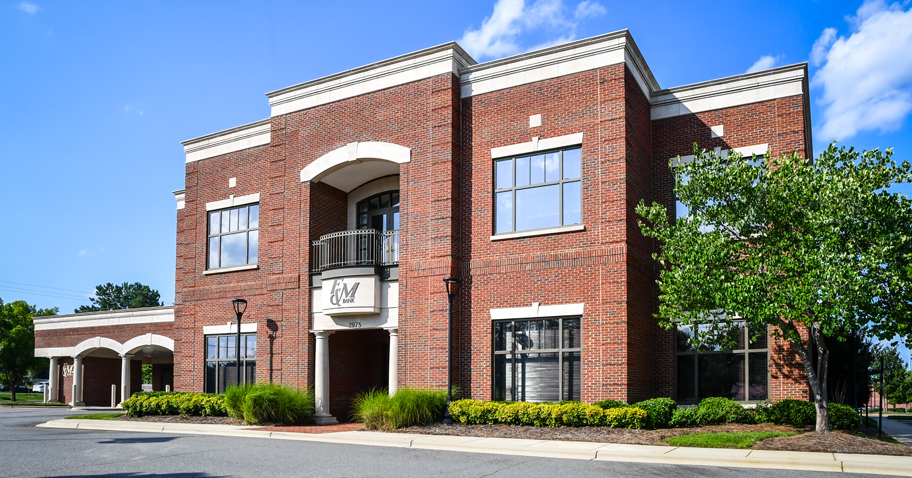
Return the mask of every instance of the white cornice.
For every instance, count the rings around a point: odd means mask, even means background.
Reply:
[[[174,194],[177,205],[177,210],[182,210],[185,206],[185,195],[186,189],[182,189],[180,190],[172,191],[173,195]]]
[[[455,41],[444,44],[321,78],[267,93],[272,112],[270,116],[276,116],[412,82],[447,73],[458,76],[460,69],[476,63]]]
[[[584,312],[585,303],[581,303],[550,305],[543,306],[539,303],[533,303],[531,306],[525,307],[490,309],[491,320],[539,318],[565,316],[581,316]]]
[[[225,154],[257,146],[269,144],[271,137],[271,119],[266,119],[181,142],[184,147],[187,163]]]
[[[655,120],[766,101],[791,96],[807,94],[807,63],[801,63],[776,68],[657,91],[653,93],[651,100],[651,119]]]
[[[86,313],[39,317],[34,317],[34,326],[36,331],[89,327],[116,326],[132,324],[141,324],[167,322],[174,322],[174,307],[169,305],[164,307],[155,307]]]
[[[543,138],[535,137],[529,142],[493,148],[491,150],[492,159],[494,159],[549,150],[550,149],[581,145],[583,140],[583,132],[573,134],[549,138]]]

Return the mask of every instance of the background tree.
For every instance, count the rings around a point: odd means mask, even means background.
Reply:
[[[0,384],[7,385],[11,388],[11,400],[16,401],[16,386],[24,381],[30,372],[36,371],[45,361],[34,356],[34,326],[32,318],[35,316],[54,315],[58,312],[58,308],[46,309],[39,309],[22,301],[17,301],[6,304],[0,298]]]
[[[793,155],[757,160],[736,155],[717,155],[696,150],[693,162],[674,166],[676,197],[691,211],[689,215],[671,222],[663,205],[640,203],[637,209],[643,234],[658,240],[662,247],[654,257],[661,264],[659,314],[665,327],[699,324],[692,342],[700,344],[732,327],[736,316],[756,330],[769,329],[775,339],[787,341],[801,360],[817,410],[817,432],[829,432],[827,379],[829,359],[828,339],[846,340],[853,330],[882,340],[900,336],[909,341],[912,321],[912,204],[904,195],[888,193],[887,188],[912,179],[909,162],[898,165],[891,160],[891,150],[860,153],[831,145],[815,162]],[[811,340],[801,337],[805,331]]]
[[[76,309],[75,313],[124,309],[161,306],[165,304],[160,301],[160,295],[158,291],[138,282],[130,284],[125,282],[121,286],[108,283],[96,286],[95,298],[90,298],[91,305],[83,305]]]
[[[906,388],[907,372],[898,350],[895,346],[886,345],[878,348],[874,355],[874,361],[871,365],[871,373],[873,381],[873,389],[880,392],[881,374],[881,359],[883,359],[883,382],[884,386],[883,395],[885,408],[888,408],[889,403],[905,403],[909,400],[906,396]]]

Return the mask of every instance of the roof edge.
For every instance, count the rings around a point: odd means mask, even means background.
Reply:
[[[180,142],[185,147],[205,140],[210,139],[246,129],[271,123],[271,117],[265,119],[219,131],[183,141]]]
[[[36,316],[32,319],[38,321],[53,319],[86,318],[90,316],[105,315],[111,315],[127,313],[162,311],[172,310],[176,307],[172,305],[170,306],[163,306],[151,307],[135,308],[121,309],[105,311],[97,311],[47,316]]]
[[[808,61],[798,63],[747,73],[709,80],[701,82],[683,85],[655,91],[652,95],[657,95],[684,92],[690,90],[747,79],[763,77],[778,73],[796,70],[803,70],[805,79],[808,77]]]

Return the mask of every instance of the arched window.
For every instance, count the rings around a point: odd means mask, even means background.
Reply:
[[[370,197],[361,201],[357,205],[358,216],[357,229],[363,229],[371,228],[381,231],[399,230],[399,191],[388,191]]]

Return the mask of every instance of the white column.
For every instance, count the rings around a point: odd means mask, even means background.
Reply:
[[[58,365],[58,357],[50,357],[49,377],[49,381],[47,386],[48,394],[48,401],[52,402],[56,401],[57,397],[58,381],[58,373],[57,369]]]
[[[130,385],[131,381],[130,366],[133,355],[131,354],[122,354],[121,391],[121,404],[129,398],[130,398]]]
[[[315,354],[315,404],[316,412],[314,418],[315,423],[319,425],[338,423],[336,419],[329,414],[329,374],[328,337],[333,333],[328,331],[313,331],[316,339]]]
[[[82,390],[83,390],[83,373],[82,369],[83,365],[83,357],[74,357],[73,384],[73,391],[72,395],[73,399],[71,403],[72,406],[84,406]]]
[[[389,355],[389,366],[388,387],[389,395],[394,396],[398,389],[398,328],[389,328],[388,331],[390,336]]]

